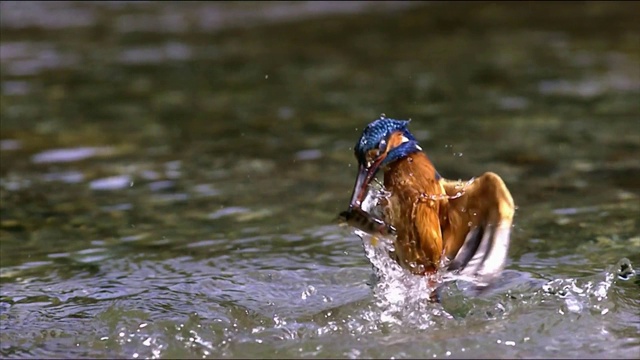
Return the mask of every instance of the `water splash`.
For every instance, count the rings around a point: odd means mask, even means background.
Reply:
[[[390,255],[394,250],[394,236],[374,236],[356,229],[355,234],[362,239],[363,247],[365,255],[371,263],[374,270],[374,280],[371,284],[374,294],[375,304],[381,311],[370,314],[376,322],[391,324],[413,325],[419,328],[427,328],[433,325],[436,317],[452,317],[438,306],[434,306],[431,300],[437,285],[443,281],[440,273],[428,277],[415,275],[400,266]],[[379,200],[388,198],[390,193],[385,190],[381,184],[377,182],[371,186],[362,204],[364,210],[376,217],[383,218],[383,210]]]
[[[623,258],[616,264],[607,268],[604,273],[604,279],[601,275],[578,279],[572,278],[551,280],[542,286],[542,293],[543,297],[553,296],[564,300],[564,306],[557,311],[561,314],[569,312],[579,314],[586,310],[598,312],[602,315],[607,314],[611,309],[612,304],[608,299],[612,286],[616,280],[627,280],[636,275],[628,259]]]

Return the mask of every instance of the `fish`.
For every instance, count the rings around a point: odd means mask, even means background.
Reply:
[[[359,207],[350,207],[349,209],[340,213],[338,219],[341,224],[345,224],[375,236],[392,236],[396,234],[396,229],[391,225],[384,222],[383,220],[379,219],[368,213]]]

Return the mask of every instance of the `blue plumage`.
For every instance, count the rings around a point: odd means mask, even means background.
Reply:
[[[390,151],[386,156],[381,165],[383,166],[397,160],[405,157],[412,153],[422,151],[413,135],[409,132],[408,128],[409,120],[398,120],[382,117],[379,119],[375,120],[366,126],[361,136],[354,149],[355,155],[361,165],[366,163],[366,153],[372,150],[377,149],[381,146],[381,141],[386,141],[391,134],[395,132],[402,132],[408,141]],[[385,148],[380,150],[384,152]]]

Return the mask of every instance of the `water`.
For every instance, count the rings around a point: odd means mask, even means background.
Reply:
[[[532,4],[348,3],[186,3],[1,3],[0,80],[0,353],[3,357],[252,358],[312,357],[363,358],[521,357],[632,358],[640,355],[640,281],[635,272],[640,263],[640,101],[640,48],[637,4],[595,3]],[[393,118],[413,118],[410,128],[444,177],[466,179],[490,170],[502,175],[517,205],[508,263],[496,289],[483,297],[469,296],[468,283],[449,283],[442,291],[442,305],[425,303],[425,284],[420,279],[398,275],[390,264],[386,281],[375,281],[367,243],[334,221],[348,203],[356,169],[352,148],[363,126],[383,113]]]

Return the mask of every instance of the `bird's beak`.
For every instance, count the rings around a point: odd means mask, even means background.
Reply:
[[[381,156],[372,163],[368,167],[362,164],[359,167],[359,169],[355,183],[349,208],[360,208],[367,194],[368,186],[373,179],[376,175],[380,165],[384,159],[385,156]]]

